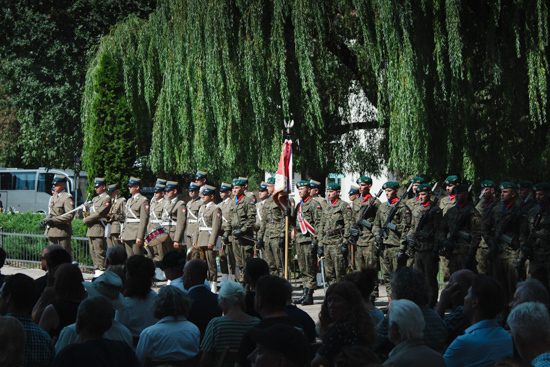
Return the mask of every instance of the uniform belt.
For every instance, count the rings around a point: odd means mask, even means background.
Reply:
[[[213,229],[210,227],[199,227],[199,231],[210,231]]]
[[[269,219],[268,222],[270,224],[278,224],[282,222],[277,220],[271,219]]]
[[[325,234],[326,235],[330,236],[331,235],[336,235],[341,233],[341,230],[328,230],[330,231],[326,231]]]
[[[171,222],[161,222],[161,225],[164,226],[172,226],[176,225],[175,223]]]
[[[139,219],[135,219],[127,218],[126,221],[128,223],[136,223],[142,221]]]
[[[151,220],[151,223],[156,223],[154,224],[162,223],[162,220]]]
[[[188,219],[188,223],[198,223],[198,220],[194,219]]]

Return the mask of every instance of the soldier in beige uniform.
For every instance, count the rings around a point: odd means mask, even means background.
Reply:
[[[164,250],[164,253],[174,249],[179,250],[183,241],[184,232],[186,228],[187,210],[185,203],[178,196],[178,183],[175,181],[167,181],[165,192],[165,200],[162,215],[162,226],[167,230],[169,237],[165,244],[167,244]]]
[[[140,194],[141,183],[141,179],[133,177],[131,177],[128,184],[129,190],[132,197],[127,200],[125,214],[125,222],[121,234],[121,242],[124,243],[128,256],[129,257],[135,255],[143,255],[143,248],[149,216],[149,212],[150,206],[147,202],[147,198]]]
[[[258,232],[260,228],[261,224],[262,216],[262,212],[264,205],[266,201],[270,196],[269,190],[268,189],[268,185],[265,181],[260,184],[259,191],[259,200],[256,204],[256,217],[255,232]]]
[[[106,245],[105,231],[106,219],[111,207],[111,198],[106,191],[106,181],[104,178],[96,177],[94,181],[94,188],[97,195],[92,200],[92,204],[89,210],[90,214],[85,218],[83,219],[83,223],[88,227],[86,235],[88,235],[90,251],[95,271],[95,277],[100,276],[105,270],[104,263],[107,244]]]
[[[185,240],[187,247],[188,252],[192,249],[192,244],[197,240],[192,238],[198,226],[198,211],[200,207],[203,203],[201,199],[199,194],[200,186],[195,183],[190,183],[188,191],[191,200],[187,202],[186,207],[186,213],[187,217],[186,226],[186,236]]]
[[[71,223],[75,213],[64,214],[74,209],[74,201],[72,195],[66,191],[66,177],[62,175],[56,174],[52,180],[54,194],[49,203],[49,213],[46,217],[40,224],[42,228],[46,227],[45,234],[48,238],[50,245],[56,244],[61,245],[71,255],[71,243],[72,227]]]
[[[109,236],[107,236],[107,248],[113,247],[118,245],[122,245],[120,238],[121,228],[124,222],[125,218],[125,209],[126,199],[120,195],[119,188],[117,184],[112,184],[107,187],[107,190],[111,198],[112,204],[110,213],[107,219],[110,223],[111,227]]]
[[[193,238],[198,240],[192,244],[199,247],[204,252],[208,270],[207,279],[210,283],[212,292],[216,294],[217,288],[217,266],[216,262],[217,252],[214,248],[218,242],[218,238],[222,232],[222,217],[220,208],[213,202],[216,188],[206,184],[203,189],[203,204],[199,209],[198,215],[199,225]],[[220,240],[219,245],[222,245]]]
[[[220,263],[220,268],[222,275],[220,286],[226,281],[235,281],[235,275],[239,273],[236,268],[236,262],[232,246],[230,245],[223,244],[222,248],[219,253]],[[218,205],[221,211],[222,217],[222,227],[227,223],[230,215],[231,205],[231,184],[225,183],[220,184],[220,197],[222,200]],[[232,243],[232,238],[229,238],[229,243]]]
[[[197,171],[196,175],[195,176],[195,183],[199,185],[200,189],[199,190],[200,194],[202,194],[204,186],[206,185],[207,181],[207,172],[203,171]]]
[[[328,207],[328,203],[327,203],[326,199],[319,195],[319,191],[321,184],[319,181],[314,180],[310,180],[311,190],[311,198],[315,200],[320,203],[323,210]]]
[[[163,210],[165,203],[165,191],[165,184],[161,184],[158,179],[154,189],[154,195],[149,204],[150,205],[149,212],[149,220],[147,228],[147,233],[149,233],[155,229],[162,226],[162,216]],[[164,243],[150,248],[155,262],[160,261],[163,259],[165,251],[164,248]],[[157,279],[160,280],[162,279],[158,277],[160,275],[157,272]]]

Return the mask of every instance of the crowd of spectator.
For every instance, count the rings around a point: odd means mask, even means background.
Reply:
[[[256,366],[325,367],[392,366],[396,367],[513,366],[550,366],[550,340],[549,293],[542,283],[533,278],[518,284],[512,299],[506,299],[502,285],[493,278],[464,270],[453,273],[442,291],[434,308],[429,306],[428,289],[424,276],[414,268],[404,267],[394,273],[391,279],[391,300],[386,315],[374,305],[371,298],[376,282],[377,270],[366,269],[348,274],[343,281],[330,285],[322,302],[317,326],[309,315],[291,303],[293,288],[285,279],[270,274],[266,261],[258,258],[249,259],[243,271],[243,284],[226,281],[217,294],[212,292],[206,281],[208,269],[206,263],[199,259],[186,261],[184,253],[170,251],[157,263],[143,256],[126,257],[126,253],[117,247],[109,248],[105,262],[106,272],[86,283],[78,266],[71,264],[70,255],[57,245],[44,249],[42,265],[47,274],[35,280],[21,273],[0,277],[0,366],[147,366],[162,361],[167,365],[181,361],[192,361],[194,366]],[[153,287],[156,267],[164,271],[170,284],[155,291]],[[2,265],[7,255],[0,249]]]

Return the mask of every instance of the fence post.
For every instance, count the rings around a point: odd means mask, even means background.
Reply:
[[[3,227],[0,227],[0,233],[1,231],[0,238],[0,246],[3,250],[4,246],[4,234]]]

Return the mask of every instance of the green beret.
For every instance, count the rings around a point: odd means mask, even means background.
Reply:
[[[526,180],[525,180],[518,182],[517,187],[518,189],[523,188],[532,188],[534,185],[534,183],[530,181]]]
[[[540,183],[539,183],[535,185],[534,185],[533,189],[535,192],[538,191],[550,191],[550,183],[544,182]]]
[[[307,186],[305,187],[310,187],[311,185],[309,181],[305,180],[302,180],[298,182],[297,181],[296,186],[297,188]]]
[[[232,181],[232,185],[235,186],[244,186],[246,183],[246,181],[241,179],[235,179]]]
[[[416,192],[418,193],[423,192],[430,192],[432,190],[432,186],[429,184],[421,184],[416,188]]]
[[[383,185],[383,189],[389,189],[398,190],[399,188],[399,183],[394,181],[388,181]]]
[[[480,183],[482,189],[485,188],[495,188],[495,183],[493,181],[487,180],[485,180]]]
[[[499,187],[501,190],[506,189],[512,189],[517,190],[517,185],[515,183],[511,182],[502,182]]]
[[[415,177],[410,180],[410,182],[414,184],[423,184],[425,180],[423,179],[425,178],[419,177]]]
[[[469,186],[466,184],[458,184],[453,188],[452,193],[455,194],[461,192],[468,192]]]
[[[332,182],[327,185],[327,190],[340,190],[341,188],[341,186],[339,184],[335,182]]]
[[[372,182],[373,182],[371,178],[367,176],[362,176],[356,180],[356,183],[359,184],[361,183],[372,184]]]
[[[267,179],[267,184],[275,184],[276,179],[274,178],[276,177],[271,177]]]
[[[450,176],[445,179],[445,185],[455,185],[459,183],[459,181],[458,176],[454,175]]]

